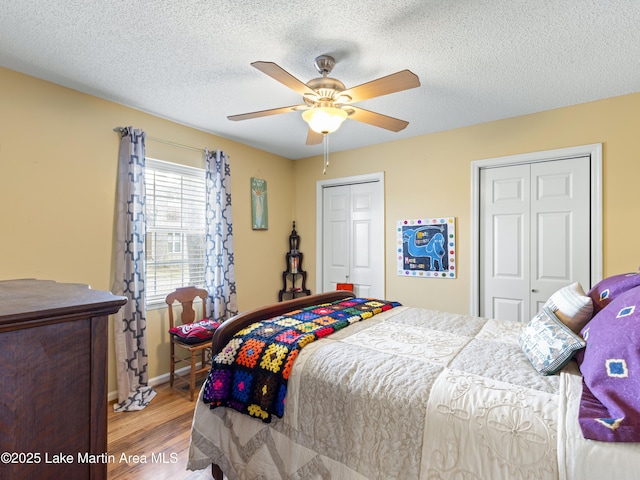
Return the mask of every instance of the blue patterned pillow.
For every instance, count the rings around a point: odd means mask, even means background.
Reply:
[[[535,369],[543,375],[550,375],[554,374],[567,364],[576,352],[585,347],[585,342],[557,317],[549,307],[544,307],[526,326],[520,336],[519,343],[521,348]]]

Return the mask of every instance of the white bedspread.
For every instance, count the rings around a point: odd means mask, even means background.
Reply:
[[[398,307],[351,326],[306,346],[297,359],[289,383],[284,417],[267,424],[227,408],[210,409],[199,397],[193,423],[188,468],[194,470],[218,463],[229,480],[274,479],[330,479],[361,480],[460,479],[587,479],[576,466],[558,469],[558,451],[563,461],[567,456],[564,446],[558,449],[558,405],[560,397],[560,376],[543,377],[534,370],[516,344],[523,325],[416,308]]]

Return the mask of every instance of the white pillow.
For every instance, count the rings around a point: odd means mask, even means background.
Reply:
[[[582,329],[589,321],[592,317],[593,311],[593,303],[591,298],[586,295],[580,283],[576,282],[555,292],[547,301],[544,306],[548,308],[566,325],[575,333],[579,334]]]

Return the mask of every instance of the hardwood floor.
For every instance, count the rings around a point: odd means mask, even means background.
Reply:
[[[184,391],[168,387],[168,383],[155,388],[157,395],[144,410],[133,412],[114,413],[111,404],[108,411],[108,454],[115,456],[115,461],[109,462],[107,479],[112,480],[160,480],[164,479],[179,480],[212,480],[211,470],[207,469],[194,472],[186,470],[188,454],[190,431],[194,408],[197,400],[189,401],[188,389]]]

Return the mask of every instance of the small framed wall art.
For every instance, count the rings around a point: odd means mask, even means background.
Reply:
[[[456,278],[456,250],[455,217],[437,217],[435,218],[411,219],[397,221],[397,273],[401,276],[405,276],[429,278],[450,279]]]
[[[268,213],[267,190],[267,182],[263,179],[252,177],[251,180],[251,202],[252,224],[252,230],[268,230]]]

